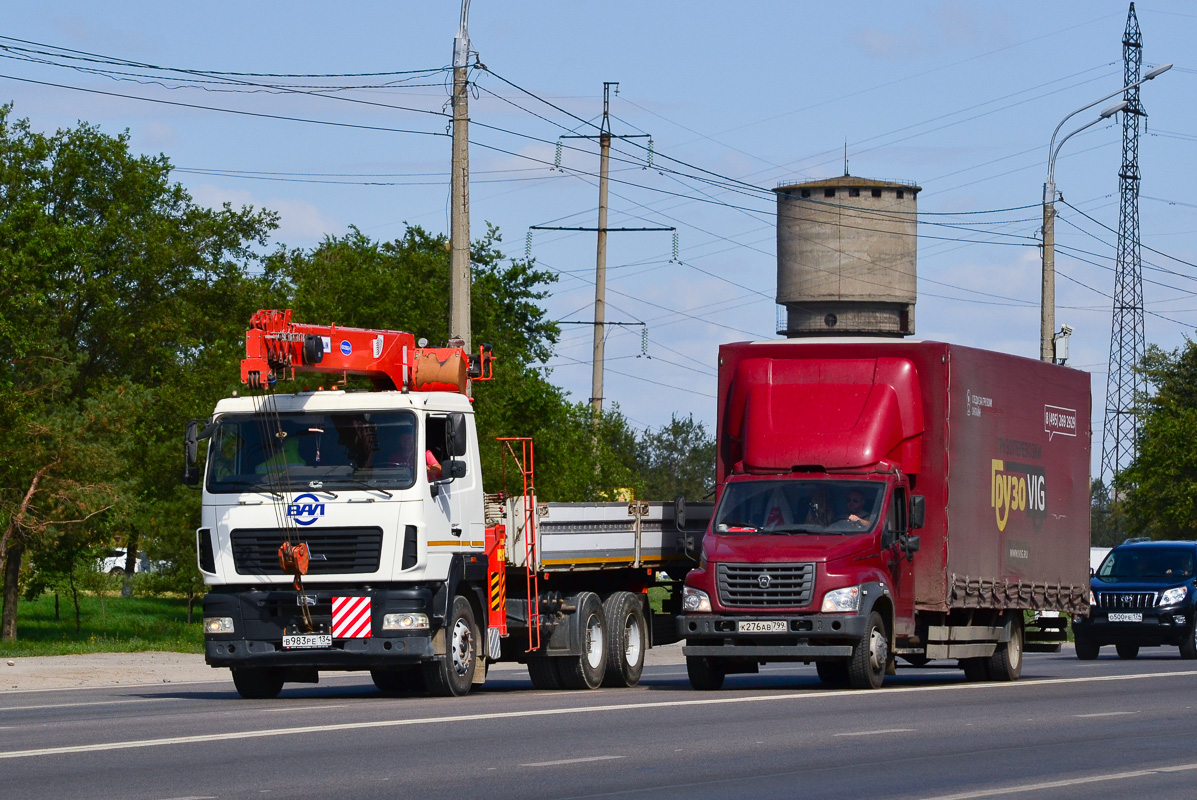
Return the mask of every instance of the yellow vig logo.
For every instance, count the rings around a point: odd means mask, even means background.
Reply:
[[[993,459],[991,463],[991,506],[995,512],[995,519],[999,531],[1005,531],[1011,512],[1024,512],[1029,516],[1045,517],[1046,489],[1045,475],[1041,467],[1008,463],[999,459]]]

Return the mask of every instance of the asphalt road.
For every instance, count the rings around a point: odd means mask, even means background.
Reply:
[[[290,685],[276,701],[241,701],[223,673],[211,682],[110,688],[11,692],[0,696],[0,798],[329,798],[394,798],[480,795],[491,798],[901,798],[1058,797],[1062,798],[1197,797],[1197,662],[1181,661],[1173,648],[1159,648],[1129,662],[1105,654],[1096,662],[1079,662],[1072,654],[1027,656],[1022,681],[1012,684],[969,684],[955,667],[902,668],[878,692],[824,691],[811,667],[770,665],[758,676],[731,676],[721,692],[693,692],[681,663],[654,664],[636,689],[565,692],[536,692],[521,667],[496,667],[485,687],[464,698],[382,697],[363,675],[328,675],[317,685]]]

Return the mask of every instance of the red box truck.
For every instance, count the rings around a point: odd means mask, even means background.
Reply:
[[[755,672],[765,662],[813,662],[826,685],[876,689],[894,669],[896,657],[917,666],[934,659],[956,659],[970,680],[1016,680],[1021,672],[1027,610],[1084,613],[1088,607],[1090,416],[1089,375],[1077,370],[1010,355],[936,342],[860,338],[738,343],[720,347],[716,511],[703,539],[688,544],[700,565],[686,576],[679,628],[691,683],[696,688],[717,689],[729,673]]]

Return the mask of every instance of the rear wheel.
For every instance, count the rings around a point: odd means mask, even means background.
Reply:
[[[604,676],[607,659],[606,628],[602,605],[595,593],[585,592],[577,597],[577,612],[581,626],[581,654],[577,656],[559,657],[554,659],[557,663],[562,687],[569,689],[594,689],[600,685]]]
[[[828,662],[816,662],[816,670],[819,678],[826,688],[833,689],[841,689],[849,687],[848,668],[847,661],[830,661]]]
[[[454,597],[449,618],[446,623],[446,653],[434,661],[423,663],[423,673],[429,692],[436,696],[463,696],[469,692],[476,666],[478,634],[473,611],[467,599],[461,595]]]
[[[702,691],[716,690],[722,687],[726,674],[724,666],[717,660],[705,657],[688,657],[686,658],[687,672],[692,688]]]
[[[280,693],[284,683],[282,671],[276,668],[231,668],[232,678],[236,688],[241,697],[247,699],[272,699],[277,697]]]
[[[603,686],[620,687],[636,686],[641,676],[647,646],[646,623],[641,602],[638,596],[624,590],[613,594],[604,602],[603,608],[608,636],[607,661],[606,670],[602,682]]]
[[[990,678],[987,666],[988,659],[983,657],[976,658],[965,658],[959,660],[959,665],[963,670],[967,680],[971,682],[981,682],[988,681]]]
[[[1117,653],[1120,659],[1133,659],[1137,657],[1140,647],[1138,644],[1130,643],[1119,643],[1115,645]]]
[[[1008,642],[998,644],[992,656],[987,660],[986,669],[990,680],[1005,682],[1016,681],[1020,678],[1023,659],[1024,646],[1024,633],[1022,611],[1017,611],[1012,615],[1010,638]]]
[[[874,611],[869,614],[867,627],[861,638],[856,644],[852,656],[847,663],[847,668],[849,683],[852,689],[876,689],[882,686],[889,660],[889,646],[887,630],[884,621],[878,612]]]
[[[1075,631],[1075,651],[1079,660],[1094,660],[1099,656],[1100,646],[1087,634]]]
[[[558,669],[552,658],[540,656],[541,657],[530,657],[527,663],[530,678],[534,687],[540,690],[554,690],[561,689],[562,685]]]

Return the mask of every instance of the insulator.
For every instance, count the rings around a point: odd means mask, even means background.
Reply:
[[[647,155],[647,168],[653,168],[654,146],[653,139],[649,136]]]
[[[647,356],[648,352],[648,331],[646,325],[642,325],[641,338],[641,355]]]
[[[532,239],[533,234],[531,228],[527,232],[526,240],[525,259],[529,260],[531,259]]]
[[[554,167],[560,171],[562,157],[563,143],[561,139],[559,139],[556,144],[555,161]]]
[[[674,261],[679,260],[679,233],[675,229],[672,236],[672,256]]]

